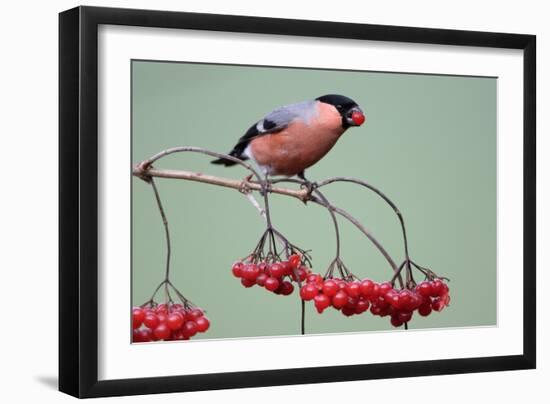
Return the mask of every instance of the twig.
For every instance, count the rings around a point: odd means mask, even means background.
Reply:
[[[165,233],[167,248],[166,266],[165,277],[165,282],[169,281],[170,262],[171,252],[171,248],[170,235],[167,218],[160,198],[158,190],[155,183],[151,177],[150,181],[155,197],[161,217],[163,222]]]
[[[186,180],[210,184],[234,189],[241,190],[243,186],[243,181],[239,180],[215,176],[200,173],[181,170],[160,169],[151,167],[146,169],[140,167],[142,163],[135,166],[133,170],[133,175],[141,178],[143,177],[147,178],[154,177],[178,179]],[[299,190],[284,188],[272,187],[269,192],[284,195],[296,198],[302,201],[308,200],[307,190],[303,189]],[[262,191],[262,186],[260,182],[250,181],[246,184],[251,191]]]
[[[339,182],[345,182],[357,184],[367,188],[374,192],[386,202],[394,211],[397,216],[401,226],[404,244],[405,256],[407,260],[410,260],[409,255],[407,234],[403,216],[393,201],[377,188],[373,186],[365,181],[359,179],[348,177],[333,177],[335,178],[330,178],[319,183],[318,183],[317,187],[319,188],[332,183]]]

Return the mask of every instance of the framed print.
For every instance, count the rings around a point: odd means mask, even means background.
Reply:
[[[59,389],[78,398],[523,369],[535,368],[535,36],[527,35],[143,10],[80,7],[60,13],[60,144],[60,264]]]

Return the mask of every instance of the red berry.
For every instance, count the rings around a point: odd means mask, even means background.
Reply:
[[[279,280],[277,278],[273,277],[270,277],[265,280],[265,288],[268,290],[273,292],[274,291],[279,288],[280,284]]]
[[[402,310],[406,310],[410,309],[411,303],[413,303],[413,299],[412,294],[409,290],[405,289],[406,290],[402,290],[399,294],[398,304],[398,308]]]
[[[177,311],[177,312],[183,319],[185,322],[188,319],[189,315],[189,311],[182,307],[182,308]]]
[[[426,316],[430,315],[432,311],[431,302],[432,301],[428,301],[428,302],[423,303],[419,306],[418,311],[418,313],[422,316]]]
[[[344,307],[350,308],[354,310],[356,305],[357,305],[358,299],[358,298],[351,296],[348,295],[347,301]]]
[[[245,279],[252,281],[255,281],[259,274],[260,274],[260,270],[256,264],[246,264],[243,269],[242,272],[242,278]]]
[[[249,288],[255,285],[255,281],[254,280],[250,280],[245,278],[242,278],[241,281],[241,283],[244,287]]]
[[[266,262],[262,262],[258,264],[258,267],[260,271],[260,274],[268,274],[268,264]]]
[[[385,282],[379,285],[379,290],[378,292],[379,296],[383,296],[389,291],[392,289],[393,289],[392,284],[389,282]]]
[[[299,269],[294,269],[291,275],[292,279],[296,282],[300,281],[301,282],[305,281],[307,277],[307,273],[301,268],[297,268]]]
[[[344,290],[344,292],[347,285],[347,282],[343,280],[339,279],[335,279],[335,280],[338,285],[339,289]]]
[[[361,294],[365,297],[369,297],[373,294],[374,288],[374,282],[368,279],[366,279],[361,282],[360,286],[360,290]]]
[[[424,297],[430,297],[432,294],[432,286],[430,282],[425,281],[418,284],[416,288],[419,294]]]
[[[154,329],[153,333],[156,338],[160,340],[166,339],[170,337],[171,333],[171,331],[167,324],[161,323]]]
[[[337,282],[331,279],[329,279],[324,281],[322,289],[323,293],[329,297],[334,297],[339,290],[339,287]]]
[[[198,327],[196,322],[194,321],[186,321],[183,326],[182,330],[182,334],[186,337],[191,337],[195,335],[198,331]]]
[[[380,295],[380,286],[378,283],[374,283],[373,281],[373,290],[370,296],[369,297],[373,303]]]
[[[374,303],[370,306],[370,312],[374,315],[381,315],[382,309],[378,304]]]
[[[132,313],[133,329],[136,329],[140,327],[145,317],[145,313],[144,310],[138,307],[134,307],[136,308],[133,308]]]
[[[360,288],[360,284],[361,283],[353,281],[355,282],[348,283],[345,288],[346,293],[350,296],[355,297],[359,297],[361,286]]]
[[[242,262],[235,262],[232,267],[232,272],[234,276],[238,278],[242,277],[242,272],[244,265]]]
[[[407,310],[412,311],[416,310],[423,302],[424,301],[424,297],[422,297],[419,293],[413,292],[412,291],[411,297],[412,295],[412,299],[410,304]]]
[[[210,323],[207,317],[202,316],[195,320],[195,321],[197,325],[197,331],[199,332],[203,332],[207,331],[210,325]]]
[[[159,321],[156,314],[152,313],[149,313],[145,315],[144,319],[143,324],[150,329],[155,329],[159,323]]]
[[[440,295],[443,290],[444,286],[443,282],[439,279],[435,279],[435,280],[431,282],[432,290],[432,296],[435,297]]]
[[[398,308],[399,304],[399,293],[394,289],[390,289],[389,291],[384,294],[381,298],[382,299],[388,304],[393,306],[394,307]]]
[[[184,338],[182,330],[179,329],[172,332],[171,339],[174,340],[183,340]]]
[[[168,315],[163,312],[159,312],[161,313],[157,313],[157,315],[156,315],[160,325],[166,323],[168,316]]]
[[[293,271],[293,269],[289,263],[288,261],[282,261],[278,263],[283,267],[283,276],[286,275],[291,275]]]
[[[365,121],[366,118],[365,118],[364,114],[359,111],[353,111],[351,115],[351,118],[356,125],[358,126],[362,125]]]
[[[343,314],[348,317],[353,315],[356,314],[355,311],[355,307],[351,307],[345,306],[342,309],[342,314]]]
[[[141,328],[133,331],[133,342],[147,342],[151,341],[153,337],[152,332],[149,328]]]
[[[318,294],[314,299],[314,303],[315,307],[318,312],[318,313],[322,313],[330,304],[330,298],[327,296],[323,294]]]
[[[255,283],[256,282],[259,286],[265,286],[265,282],[269,277],[270,276],[265,273],[260,273],[256,279]]]
[[[180,328],[183,324],[184,320],[183,316],[177,313],[173,313],[168,316],[166,323],[168,327],[172,330],[176,330]]]
[[[392,316],[390,321],[393,326],[395,327],[399,327],[403,325],[403,323],[398,316]]]
[[[317,297],[318,291],[318,287],[314,284],[308,283],[310,284],[305,284],[300,290],[300,296],[303,300],[308,301],[314,299],[316,295]]]
[[[442,286],[442,290],[440,292],[440,296],[441,296],[445,295],[449,293],[449,288],[447,284],[445,283],[443,283]]]
[[[301,262],[301,257],[297,254],[293,254],[288,258],[288,262],[291,268],[294,269],[298,268],[300,266]]]
[[[339,290],[332,298],[332,305],[336,308],[338,309],[343,307],[347,304],[348,300],[348,296],[344,290]]]
[[[282,265],[278,263],[275,263],[270,266],[270,273],[272,277],[276,278],[280,278],[285,275],[285,270],[283,266]]]
[[[308,283],[313,283],[322,286],[323,284],[323,278],[318,274],[309,274],[306,279],[307,284]]]
[[[360,314],[364,312],[369,309],[369,304],[368,300],[364,299],[360,299],[357,303],[355,308],[355,312],[356,314]]]
[[[435,298],[432,302],[432,309],[439,312],[440,311],[442,311],[445,306],[445,302],[440,298]]]
[[[280,286],[281,294],[285,295],[289,295],[293,292],[294,288],[294,287],[291,283],[287,281],[283,281]]]
[[[398,313],[398,318],[404,323],[409,322],[412,318],[412,312],[406,311],[402,311]]]

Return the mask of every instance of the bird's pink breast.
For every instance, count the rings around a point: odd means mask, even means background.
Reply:
[[[266,167],[267,174],[274,175],[284,175],[291,176],[299,173],[316,163],[330,151],[344,131],[341,116],[333,106],[319,102],[317,115],[308,123],[300,120],[295,121],[286,128],[278,132],[258,137],[250,142],[250,150],[255,161],[260,165]]]

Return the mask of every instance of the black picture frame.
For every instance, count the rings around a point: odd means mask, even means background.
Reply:
[[[495,371],[535,368],[536,364],[536,243],[535,204],[536,162],[535,158],[536,142],[536,37],[532,35],[405,27],[318,21],[144,10],[88,7],[78,7],[59,13],[59,302],[59,391],[81,398],[298,384]],[[98,376],[98,82],[98,28],[100,24],[252,33],[351,39],[518,49],[523,50],[524,72],[523,83],[524,201],[523,319],[523,351],[522,355],[323,367],[273,370],[99,381]]]

